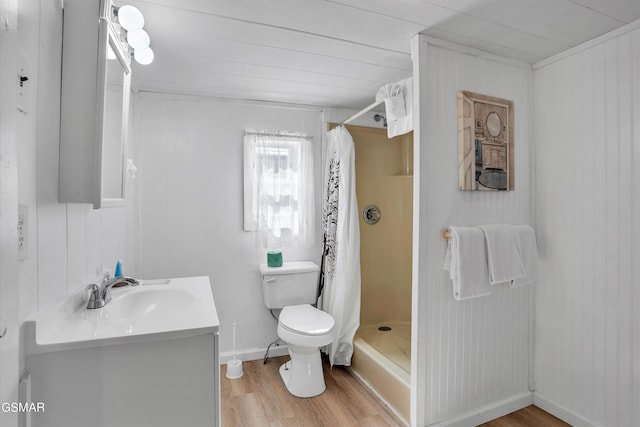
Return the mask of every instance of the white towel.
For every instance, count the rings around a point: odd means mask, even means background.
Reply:
[[[483,231],[486,238],[489,276],[489,282],[493,285],[507,282],[511,283],[513,280],[525,278],[525,269],[518,237],[515,227],[511,225],[482,225],[478,227]]]
[[[537,246],[535,233],[532,227],[525,225],[514,226],[518,238],[525,270],[525,277],[513,280],[510,285],[512,287],[516,287],[528,284],[534,284],[537,278]]]
[[[491,294],[491,287],[488,280],[487,258],[484,235],[481,229],[474,227],[449,227],[451,234],[445,260],[449,260],[444,268],[449,270],[451,279],[453,283],[453,295],[456,300],[462,300]]]
[[[376,96],[377,101],[385,100],[385,107],[387,118],[387,132],[389,138],[407,133],[413,130],[413,78],[408,78],[397,82],[386,84],[377,91]]]
[[[397,121],[405,117],[406,115],[405,99],[403,91],[397,95],[395,95],[384,99],[385,103],[385,113],[386,111],[388,121]]]

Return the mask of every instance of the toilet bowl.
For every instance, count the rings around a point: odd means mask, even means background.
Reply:
[[[288,344],[291,359],[280,367],[279,372],[288,391],[294,396],[306,398],[316,396],[324,392],[326,388],[319,348],[333,342],[335,320],[332,316],[307,304],[298,305],[285,306],[280,313],[277,332],[279,338]]]

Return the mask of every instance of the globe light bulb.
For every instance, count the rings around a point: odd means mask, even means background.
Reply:
[[[134,31],[141,30],[144,26],[144,17],[140,11],[136,7],[129,5],[124,5],[118,9],[117,15],[119,23],[125,30],[130,31]]]
[[[147,47],[147,48],[139,50],[137,48],[134,52],[134,58],[139,64],[144,65],[148,65],[153,62],[154,56],[153,50],[149,47]]]
[[[136,50],[140,49],[141,50],[149,47],[150,43],[150,38],[147,32],[143,29],[140,30],[127,32],[127,43]]]

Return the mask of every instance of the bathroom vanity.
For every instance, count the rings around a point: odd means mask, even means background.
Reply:
[[[31,394],[28,401],[44,403],[44,411],[30,414],[32,426],[96,427],[155,426],[220,426],[218,319],[208,276],[143,282],[138,286],[113,289],[111,301],[104,308],[88,310],[83,291],[56,307],[41,313],[25,323],[25,345],[26,369],[31,375]]]

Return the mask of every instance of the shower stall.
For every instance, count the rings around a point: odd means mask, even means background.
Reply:
[[[389,139],[385,129],[346,125],[354,140],[355,151],[356,189],[360,219],[361,298],[360,327],[356,335],[351,370],[371,387],[405,419],[409,420],[411,333],[411,296],[413,192],[413,132]]]

